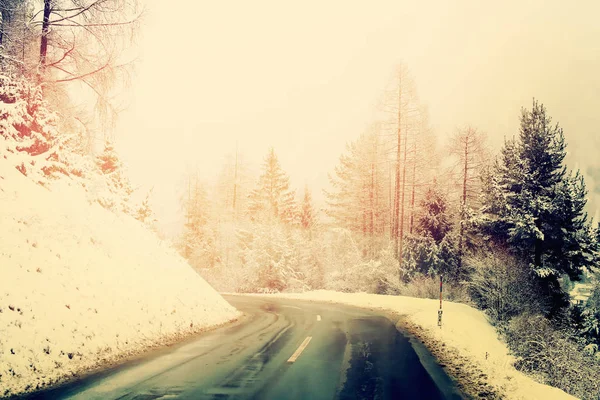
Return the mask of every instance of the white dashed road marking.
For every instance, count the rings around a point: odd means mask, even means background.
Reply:
[[[283,305],[280,307],[289,308],[297,309],[301,310],[302,308],[294,306],[284,305]]]
[[[308,345],[312,338],[312,337],[309,336],[304,340],[300,346],[288,360],[287,362],[289,363],[293,363],[297,360],[300,355]]]

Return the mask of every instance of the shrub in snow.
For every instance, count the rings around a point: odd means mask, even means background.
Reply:
[[[396,282],[390,281],[387,290],[387,294],[404,296],[429,299],[439,299],[439,277],[421,276],[416,277],[408,283],[402,282]],[[472,303],[464,285],[450,282],[446,282],[443,287],[443,299],[451,301],[465,303]]]
[[[590,297],[583,306],[576,306],[573,308],[572,317],[579,334],[585,341],[591,345],[590,349],[597,349],[600,344],[600,284],[596,284],[596,286]]]
[[[495,323],[507,322],[512,318],[525,312],[532,313],[538,313],[546,311],[549,307],[547,299],[539,295],[539,289],[531,275],[521,262],[511,255],[502,253],[499,249],[494,251],[482,251],[471,255],[465,259],[464,263],[470,267],[472,271],[470,278],[467,283],[467,288],[472,299],[479,308],[487,313]]]
[[[510,349],[518,357],[514,367],[520,370],[532,374],[544,383],[557,387],[572,395],[585,400],[596,400],[600,390],[600,363],[591,356],[585,353],[581,345],[577,343],[576,338],[571,332],[563,330],[556,330],[544,316],[533,314],[524,314],[512,319],[506,330],[506,338]]]

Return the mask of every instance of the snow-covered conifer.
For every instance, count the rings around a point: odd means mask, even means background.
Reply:
[[[486,181],[482,211],[483,217],[479,224],[483,232],[494,242],[509,246],[513,251],[525,260],[538,280],[544,294],[550,299],[553,306],[551,313],[567,305],[567,296],[558,282],[561,275],[566,274],[572,279],[578,279],[583,270],[596,262],[597,250],[584,208],[586,201],[586,191],[583,177],[578,173],[568,173],[564,164],[566,146],[562,129],[557,125],[553,125],[543,105],[534,100],[532,109],[522,111],[519,135],[517,139],[506,141],[503,150]]]
[[[295,193],[290,188],[289,178],[286,173],[282,170],[277,157],[273,148],[270,148],[263,165],[263,169],[255,189],[249,194],[249,205],[248,209],[251,219],[256,220],[265,219],[272,222],[279,221],[292,225],[296,222],[296,213]]]

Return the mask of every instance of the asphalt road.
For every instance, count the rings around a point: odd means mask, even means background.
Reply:
[[[259,297],[226,296],[227,301],[246,314],[239,322],[199,336],[192,341],[160,351],[147,357],[46,392],[36,394],[35,398],[48,399],[202,399],[456,399],[462,398],[451,380],[422,346],[400,333],[388,319],[373,312],[345,306]],[[297,356],[294,363],[288,361],[293,355]],[[307,343],[302,352],[297,349]]]

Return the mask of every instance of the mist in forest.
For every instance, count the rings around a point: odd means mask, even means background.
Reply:
[[[593,399],[600,388],[600,183],[599,140],[600,46],[599,3],[586,0],[573,6],[557,1],[478,3],[466,0],[420,5],[394,1],[363,3],[310,1],[295,5],[272,1],[227,3],[194,1],[169,4],[155,0],[0,0],[0,193],[4,193],[1,219],[11,228],[2,232],[9,310],[19,312],[32,292],[41,315],[49,317],[46,298],[65,313],[80,299],[94,321],[110,315],[119,329],[130,316],[119,311],[122,298],[143,327],[161,319],[178,328],[202,329],[186,316],[207,316],[207,303],[221,305],[210,312],[233,318],[233,310],[217,293],[303,293],[324,290],[335,299],[346,293],[422,298],[444,301],[460,303],[461,312],[496,327],[518,370],[580,398]],[[30,360],[42,358],[53,369],[49,348],[38,346],[33,358],[20,351],[17,365],[35,382],[39,371]],[[31,314],[28,333],[41,340],[56,327]],[[10,338],[22,340],[21,321],[7,311]],[[177,294],[183,290],[197,307],[175,312],[184,302]],[[94,303],[102,298],[115,311],[98,312]],[[145,298],[155,313],[140,312],[140,298]],[[107,329],[117,347],[124,337]],[[22,376],[5,363],[5,376]],[[12,344],[4,342],[5,354],[16,355]],[[68,311],[73,325],[83,315]],[[25,340],[15,348],[32,350]]]
[[[429,108],[431,123],[441,147],[460,125],[471,124],[487,134],[491,148],[499,149],[505,139],[517,134],[520,107],[530,106],[534,97],[542,101],[564,129],[569,148],[568,163],[586,175],[591,201],[589,209],[593,216],[599,206],[594,190],[595,149],[598,143],[595,127],[599,125],[595,95],[600,89],[598,50],[600,30],[594,16],[600,11],[597,2],[587,1],[572,7],[561,2],[506,2],[490,5],[466,1],[418,5],[410,2],[383,1],[366,7],[354,2],[306,2],[296,7],[273,1],[260,1],[232,6],[220,3],[190,2],[183,11],[149,2],[140,40],[139,58],[130,103],[118,129],[119,145],[135,179],[145,188],[153,187],[164,228],[181,220],[176,193],[182,193],[180,176],[190,170],[199,170],[205,180],[213,180],[226,158],[235,154],[236,146],[256,171],[270,145],[275,147],[283,165],[298,190],[307,183],[312,187],[316,201],[323,205],[322,190],[328,186],[327,174],[333,169],[346,144],[359,136],[372,121],[397,63],[405,62],[414,77],[421,99]],[[143,139],[145,152],[138,152]]]

